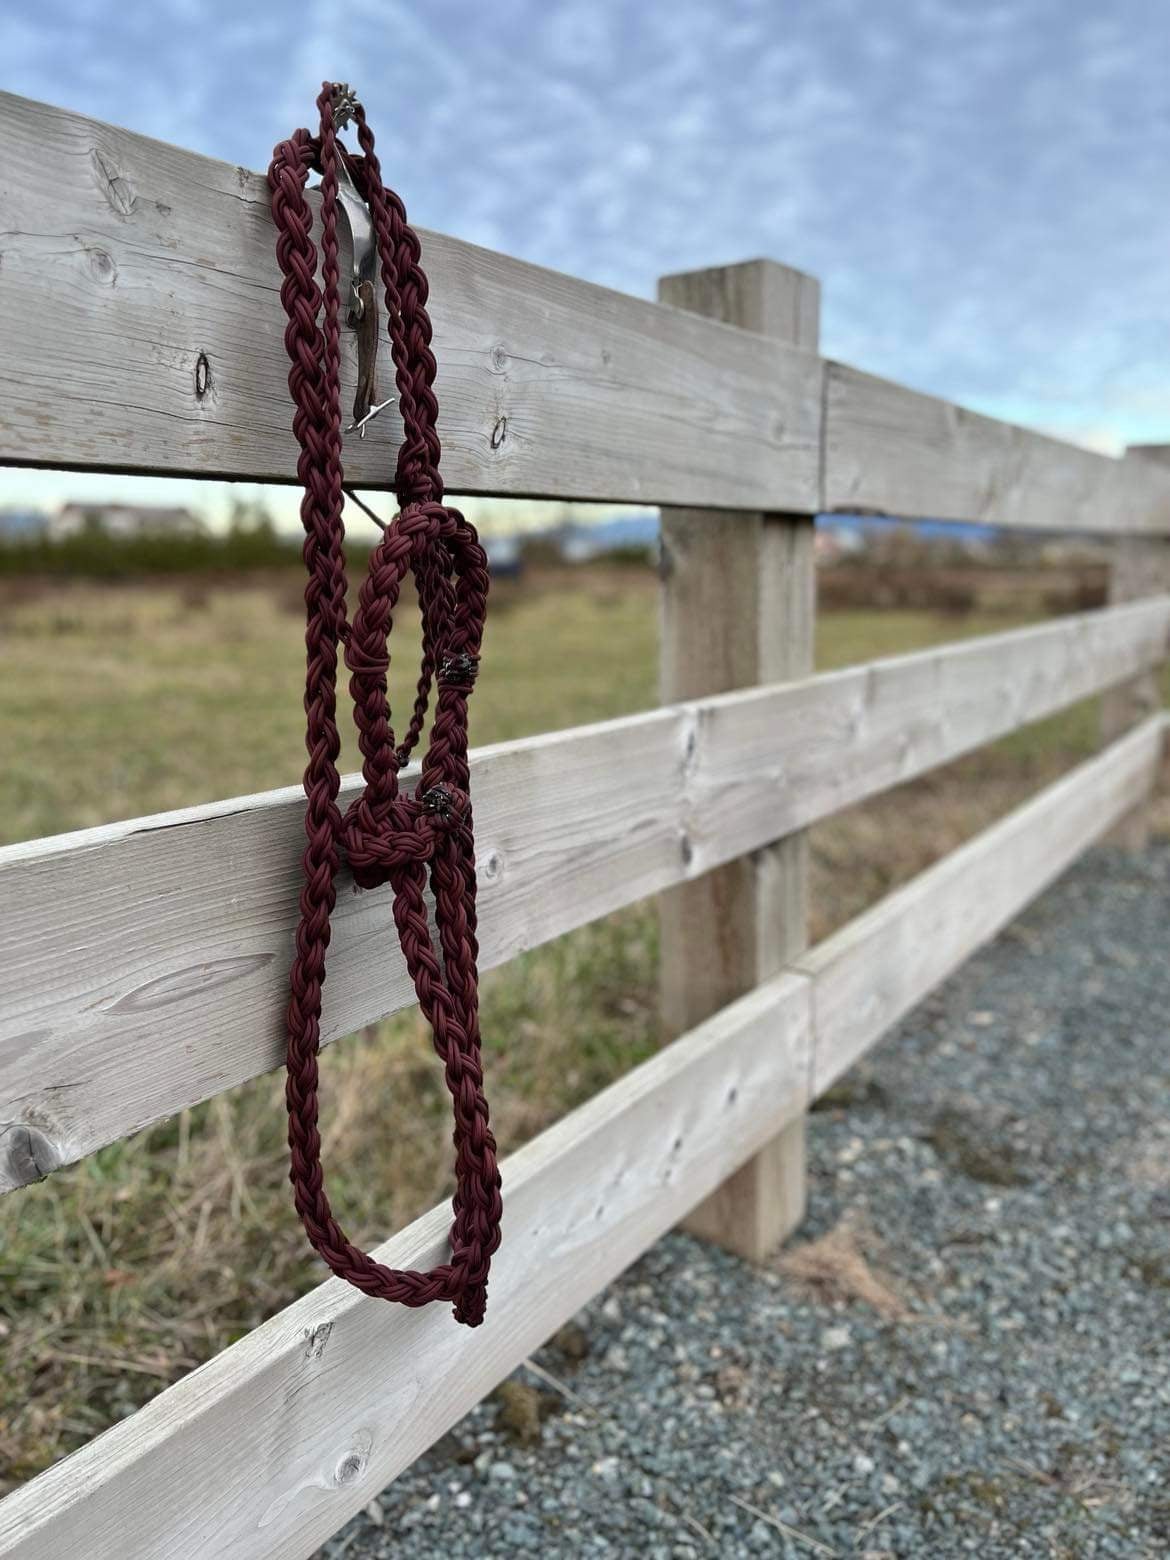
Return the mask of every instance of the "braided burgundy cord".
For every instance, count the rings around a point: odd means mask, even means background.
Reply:
[[[363,157],[350,156],[336,139],[333,83],[325,83],[318,99],[319,136],[300,128],[275,148],[269,172],[286,329],[306,543],[306,849],[288,1018],[287,1095],[293,1198],[312,1244],[333,1271],[370,1295],[412,1306],[452,1299],[457,1320],[473,1327],[483,1321],[490,1259],[500,1242],[500,1179],[483,1090],[478,1013],[474,851],[467,757],[467,702],[478,664],[488,585],[487,562],[472,525],[443,501],[427,282],[419,263],[420,245],[397,195],[386,189],[361,107],[354,109]],[[343,855],[363,890],[390,883],[397,934],[453,1100],[456,1185],[450,1261],[428,1272],[389,1269],[352,1244],[333,1216],[322,1178],[317,1099],[322,992],[338,871]],[[337,186],[340,156],[370,208],[378,244],[390,340],[404,430],[394,483],[400,509],[371,556],[352,626],[347,619],[342,503]],[[391,615],[408,570],[415,577],[423,623],[423,660],[414,709],[401,747],[395,745],[387,693]],[[344,645],[366,784],[343,816],[338,807],[336,688],[339,643]],[[433,681],[436,705],[418,789],[412,796],[399,792],[398,775],[423,729]],[[321,170],[321,287],[305,187],[311,168]],[[428,879],[434,897],[440,950],[432,945],[425,895]]]

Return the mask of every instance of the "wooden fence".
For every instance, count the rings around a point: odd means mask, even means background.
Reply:
[[[810,1101],[1094,841],[1121,825],[1136,839],[1164,744],[1152,673],[1169,651],[1170,469],[1155,449],[1113,460],[971,413],[819,357],[817,284],[770,261],[665,279],[659,304],[623,296],[443,237],[423,235],[433,291],[446,473],[452,490],[663,504],[663,707],[611,722],[484,748],[474,758],[484,965],[489,966],[652,893],[662,896],[664,1015],[680,1038],[505,1161],[505,1228],[485,1327],[468,1333],[440,1306],[413,1313],[365,1299],[333,1278],[0,1504],[0,1556],[304,1558],[660,1235],[679,1220],[757,1256],[795,1225],[803,1208],[803,1124]],[[0,96],[4,238],[0,279],[0,461],[47,466],[287,481],[295,465],[268,197],[261,177],[36,103]],[[0,1191],[15,1188],[282,1062],[282,1017],[300,868],[302,796],[290,788],[0,850],[4,968],[0,1024]],[[813,676],[812,516],[824,510],[870,511],[1115,536],[1113,605],[1078,617]],[[1107,692],[1103,751],[818,946],[807,948],[806,839],[809,824],[1094,693]],[[341,895],[330,957],[328,1042],[411,1002],[384,894]],[[431,1266],[444,1252],[449,1212],[439,1207],[385,1243],[377,1255],[395,1266]],[[391,418],[347,448],[349,480],[378,487],[394,468]],[[733,935],[709,936],[716,909]]]

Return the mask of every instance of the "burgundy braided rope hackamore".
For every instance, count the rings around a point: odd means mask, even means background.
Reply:
[[[334,83],[322,85],[318,137],[301,128],[275,148],[269,174],[286,332],[305,533],[307,682],[306,850],[287,1022],[287,1102],[294,1202],[313,1246],[333,1272],[368,1294],[414,1307],[443,1299],[455,1302],[455,1319],[472,1327],[483,1321],[490,1259],[500,1242],[500,1179],[483,1087],[478,1016],[475,871],[467,753],[467,703],[477,670],[488,586],[487,562],[473,527],[443,500],[427,281],[419,263],[420,245],[398,196],[385,186],[361,105],[351,107],[363,156],[351,155],[337,138]],[[317,1098],[322,991],[339,867],[344,856],[360,889],[390,884],[397,934],[453,1100],[456,1185],[448,1262],[428,1272],[390,1269],[351,1243],[333,1216],[323,1181]],[[348,623],[342,514],[343,494],[337,210],[338,167],[341,157],[370,209],[377,242],[404,434],[393,484],[401,509],[374,549],[352,624]],[[423,623],[422,666],[414,708],[403,743],[395,746],[387,690],[392,615],[407,571],[414,575]],[[343,644],[366,783],[343,815],[338,808],[336,689],[339,644]],[[398,775],[422,733],[433,680],[436,710],[416,792],[400,793]],[[305,189],[310,169],[321,172],[321,278]],[[440,951],[433,947],[424,896],[428,878],[434,899]]]

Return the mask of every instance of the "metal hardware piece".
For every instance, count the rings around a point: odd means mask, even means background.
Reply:
[[[367,425],[383,411],[394,403],[396,397],[392,396],[377,404],[371,405],[364,415],[347,425],[345,429],[346,433],[358,431],[359,439],[364,439]]]
[[[362,283],[367,282],[373,285],[377,260],[377,249],[371,213],[355,186],[343,159],[339,159],[337,168],[338,184],[338,207],[349,229],[353,254],[353,269],[350,285],[350,304],[347,318],[350,325],[356,327],[362,318],[365,306],[361,294]]]
[[[359,430],[359,437],[364,438],[364,424],[376,394],[376,362],[378,345],[377,270],[377,244],[371,212],[359,192],[348,167],[346,150],[339,142],[336,166],[338,212],[349,232],[352,252],[352,271],[345,317],[347,325],[358,332],[358,379],[353,411],[355,420],[345,431]],[[360,102],[349,84],[338,83],[331,99],[335,129],[339,131],[355,121]]]
[[[357,95],[347,83],[336,83],[331,98],[334,123],[338,130],[343,129],[356,118],[356,111],[361,105]]]

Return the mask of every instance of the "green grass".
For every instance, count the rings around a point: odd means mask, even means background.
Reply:
[[[292,1210],[286,1180],[282,1087],[279,1076],[258,1079],[0,1201],[0,1483],[17,1483],[126,1413],[320,1279]],[[0,780],[0,835],[10,841],[297,782],[303,765],[301,580],[285,571],[227,590],[197,579],[145,586],[21,582],[0,599],[0,728],[6,760]],[[636,906],[526,955],[484,979],[484,1031],[494,1121],[502,1149],[511,1149],[644,1057],[656,1046],[657,923],[652,906]],[[473,712],[473,740],[479,744],[633,711],[656,702],[657,588],[648,569],[555,573],[496,590]],[[323,1058],[324,1149],[335,1199],[354,1238],[372,1243],[450,1192],[448,1105],[426,1031],[409,1011],[328,1049]],[[815,934],[820,935],[926,864],[1097,743],[1093,701],[813,830]],[[818,630],[817,663],[824,668],[1012,626],[1004,617],[855,612],[824,616]],[[392,691],[413,685],[415,636],[405,609],[393,639]]]
[[[7,757],[0,783],[0,843],[299,782],[304,762],[302,585],[292,571],[261,584],[214,590],[204,582],[136,587],[68,583],[0,600],[0,725]],[[657,619],[651,582],[619,572],[593,577],[572,593],[498,588],[485,644],[484,668],[472,705],[472,741],[486,743],[636,710],[654,702]],[[392,638],[391,688],[402,708],[416,676],[417,630],[410,605],[403,605]],[[343,766],[360,767],[351,724],[342,712]]]
[[[303,768],[303,607],[300,574],[289,572],[227,590],[197,580],[143,587],[66,582],[0,599],[0,726],[7,756],[0,782],[0,844],[298,782]],[[657,702],[657,617],[655,586],[649,571],[627,569],[552,577],[542,588],[503,584],[492,599],[482,672],[472,705],[472,741],[479,745],[636,711]],[[816,664],[824,669],[1011,626],[1003,617],[944,618],[913,612],[848,612],[821,619]],[[401,709],[415,676],[417,632],[410,605],[402,607],[392,638],[391,688]],[[360,765],[343,708],[343,767]]]
[[[7,541],[0,548],[0,577],[11,580],[44,578],[135,581],[143,577],[218,574],[233,579],[246,572],[288,568],[299,561],[302,540],[279,535],[269,522],[234,529],[222,534],[174,535],[163,531],[153,535],[116,537],[92,527],[64,539],[29,538],[22,541]]]

